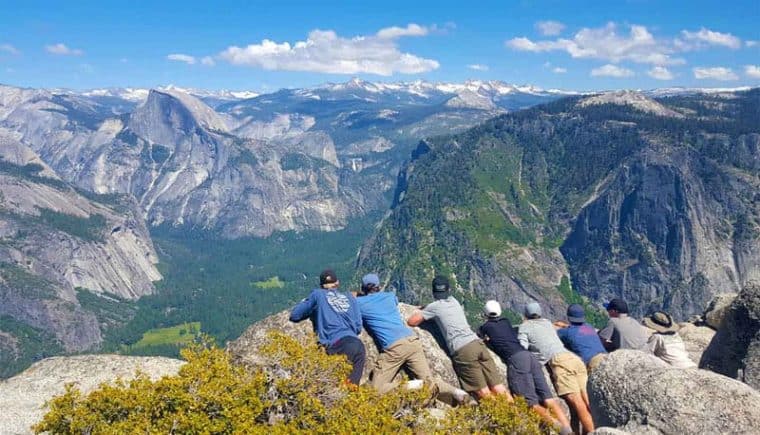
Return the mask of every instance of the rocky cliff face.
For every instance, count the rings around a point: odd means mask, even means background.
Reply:
[[[569,99],[495,119],[463,134],[422,143],[401,173],[393,209],[359,256],[359,273],[375,269],[410,302],[426,297],[428,284],[435,272],[452,274],[462,298],[496,298],[517,312],[530,298],[544,302],[550,314],[561,317],[568,302],[596,304],[617,296],[628,299],[636,316],[655,308],[669,310],[679,321],[699,312],[716,293],[734,292],[760,272],[760,165],[760,139],[756,119],[758,90],[721,97],[702,95],[653,100],[638,94],[613,94],[613,98]],[[572,287],[563,283],[562,276],[571,276]],[[718,98],[722,105],[710,104]]]
[[[40,339],[23,328],[30,328],[40,334],[48,334],[66,351],[81,351],[97,347],[101,340],[101,325],[96,314],[80,303],[78,293],[84,291],[93,294],[132,300],[155,291],[153,282],[162,279],[156,267],[157,256],[136,204],[127,198],[104,198],[86,197],[52,174],[49,168],[40,163],[34,152],[17,142],[5,137],[0,152],[0,276],[0,318],[4,319],[1,327],[14,352],[2,354],[4,363],[36,356],[24,354],[25,346]],[[43,355],[55,349],[40,349]]]

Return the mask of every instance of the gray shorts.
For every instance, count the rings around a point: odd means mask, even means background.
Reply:
[[[525,399],[529,406],[533,406],[553,397],[552,391],[547,383],[541,366],[533,354],[528,351],[522,351],[514,354],[507,360],[508,378],[508,383],[510,390],[513,395],[520,396]]]

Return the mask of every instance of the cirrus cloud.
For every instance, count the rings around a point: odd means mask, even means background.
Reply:
[[[410,24],[405,27],[391,27],[382,29],[373,35],[357,36],[350,38],[342,37],[332,30],[312,30],[305,41],[298,41],[293,44],[286,42],[280,43],[266,39],[258,43],[243,47],[231,46],[219,53],[217,57],[232,64],[272,70],[305,71],[321,73],[344,74],[366,73],[387,76],[397,73],[412,74],[425,72],[437,69],[440,65],[436,60],[424,58],[400,51],[397,44],[397,38],[428,35],[429,29],[415,24]]]
[[[4,52],[12,55],[16,55],[20,54],[20,52],[17,48],[10,44],[4,43],[5,44],[0,44],[0,52]]]
[[[540,21],[535,24],[536,29],[544,36],[555,36],[560,34],[564,29],[565,25],[560,22],[556,21],[549,20],[547,21]]]
[[[466,66],[468,67],[468,68],[473,70],[480,71],[488,71],[489,69],[488,65],[482,64],[471,64]]]
[[[58,44],[46,45],[45,47],[46,51],[51,54],[57,55],[70,56],[80,56],[84,54],[83,50],[79,49],[73,49],[62,43],[56,43]]]
[[[601,67],[592,69],[590,75],[593,77],[606,77],[625,78],[634,76],[635,74],[632,70],[614,65],[608,64]]]
[[[567,69],[563,67],[554,67],[552,70],[553,73],[559,74],[563,74],[567,72]]]
[[[169,54],[166,58],[168,59],[166,60],[174,61],[183,62],[189,65],[192,65],[196,63],[196,58],[193,56],[188,55],[179,53],[174,53],[176,54]]]
[[[693,69],[693,74],[696,79],[712,79],[722,81],[729,81],[736,80],[739,78],[737,74],[733,72],[732,68],[720,67],[697,67]]]
[[[656,66],[647,71],[647,75],[655,79],[660,80],[672,80],[674,77],[673,73],[665,67],[660,66]]]
[[[751,78],[753,78],[760,79],[760,66],[754,65],[745,65],[745,75]]]

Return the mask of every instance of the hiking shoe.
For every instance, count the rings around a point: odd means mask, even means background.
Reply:
[[[424,381],[420,379],[413,379],[415,380],[411,380],[406,383],[406,388],[409,390],[418,390],[422,388],[424,384]]]

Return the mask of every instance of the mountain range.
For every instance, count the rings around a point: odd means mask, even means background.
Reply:
[[[298,253],[316,258],[354,258],[361,245],[351,227],[371,228],[377,216],[383,216],[349,273],[377,270],[407,303],[425,300],[425,284],[435,271],[451,274],[471,313],[483,298],[496,297],[516,312],[527,299],[539,299],[557,316],[569,302],[580,301],[590,307],[614,295],[629,297],[637,313],[662,304],[680,318],[690,316],[714,294],[733,290],[758,275],[758,117],[757,90],[683,89],[588,94],[480,81],[461,83],[372,83],[355,79],[348,82],[258,95],[246,92],[211,92],[170,86],[153,89],[119,88],[82,91],[34,89],[0,86],[0,347],[11,371],[45,355],[99,348],[108,331],[134,327],[133,317],[155,326],[161,320],[198,321],[184,306],[212,301],[204,326],[226,337],[245,326],[210,325],[214,318],[239,318],[238,324],[257,320],[225,296],[243,297],[260,280],[286,276],[281,295],[256,293],[278,311],[316,270],[295,271],[287,260],[259,277],[253,264],[233,270],[242,278],[202,288],[170,281],[178,276],[217,276],[203,270],[215,263],[177,265],[177,258],[197,259],[233,246],[262,246],[260,252],[288,252],[308,244],[312,250]],[[181,238],[155,248],[156,235],[181,229]],[[134,300],[152,300],[138,308]],[[231,258],[228,265],[247,260]]]

